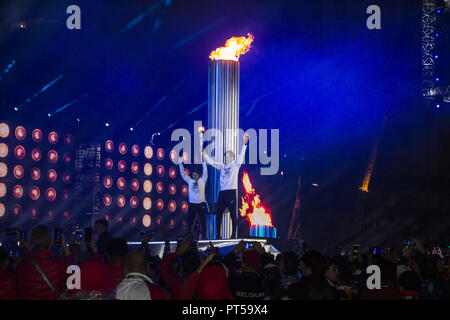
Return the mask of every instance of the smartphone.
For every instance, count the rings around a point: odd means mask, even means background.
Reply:
[[[354,258],[358,257],[358,256],[360,252],[360,245],[358,244],[353,244],[352,249],[352,255]]]
[[[5,231],[7,236],[16,236],[17,234],[17,228],[6,228]]]
[[[84,238],[87,243],[90,243],[92,239],[93,233],[93,229],[90,227],[86,227],[84,230]]]
[[[62,232],[62,228],[55,228],[54,231],[54,243],[57,244],[61,244],[61,238]]]
[[[372,254],[381,255],[382,255],[383,251],[383,249],[381,248],[375,248],[377,247],[373,248]]]
[[[81,242],[83,238],[83,231],[78,229],[74,233],[75,237],[74,240],[75,244],[81,244]]]

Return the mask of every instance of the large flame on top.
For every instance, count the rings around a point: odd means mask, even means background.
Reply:
[[[231,60],[238,61],[240,55],[244,54],[248,52],[254,39],[254,37],[251,33],[247,33],[247,37],[233,37],[227,40],[224,47],[220,47],[211,52],[210,56],[209,56],[211,60]]]
[[[251,226],[257,225],[268,226],[273,227],[271,215],[262,204],[260,197],[255,191],[250,180],[248,173],[244,171],[242,181],[245,190],[245,194],[242,198],[242,205],[240,209],[240,213],[242,217],[246,217],[249,221]]]

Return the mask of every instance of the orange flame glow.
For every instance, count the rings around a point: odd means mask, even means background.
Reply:
[[[268,226],[273,227],[272,218],[270,213],[262,204],[259,194],[256,193],[253,187],[247,172],[244,171],[242,181],[246,194],[242,198],[242,205],[240,209],[240,213],[242,217],[246,217],[249,221],[251,226],[257,225]]]
[[[211,60],[231,60],[238,61],[240,55],[244,54],[248,52],[254,39],[254,37],[251,33],[247,33],[247,37],[233,37],[227,40],[224,47],[220,47],[211,52],[210,56],[209,56]]]

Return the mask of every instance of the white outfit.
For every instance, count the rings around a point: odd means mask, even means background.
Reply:
[[[205,188],[206,182],[208,178],[207,167],[205,162],[202,163],[203,170],[201,178],[197,181],[193,179],[186,174],[184,170],[183,164],[179,164],[180,170],[180,174],[184,181],[188,184],[188,188],[189,192],[188,195],[188,199],[189,203],[197,204],[202,203],[206,201],[205,194]]]
[[[116,299],[121,300],[151,300],[151,295],[145,280],[149,281],[151,284],[155,284],[148,276],[140,273],[128,273],[123,280],[117,287],[116,295]],[[126,278],[130,276],[135,278]]]

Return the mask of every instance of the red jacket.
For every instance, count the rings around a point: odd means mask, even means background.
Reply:
[[[189,280],[193,274],[186,274],[182,276],[171,271],[171,265],[176,262],[178,257],[175,253],[171,253],[165,258],[161,262],[158,267],[161,277],[163,281],[170,293],[170,299],[175,300],[186,299],[185,291],[185,286],[189,284]]]
[[[48,251],[43,251],[29,254],[25,261],[21,262],[18,266],[16,270],[18,298],[25,300],[55,300],[66,288],[66,280],[68,275],[66,272],[68,265],[73,263],[70,258],[64,259],[55,259],[52,252]],[[33,258],[55,289],[57,293],[54,293],[45,281],[32,262],[31,258]]]
[[[124,265],[122,262],[118,262],[116,263],[109,263],[108,266],[113,278],[113,283],[115,289],[120,283],[121,283],[124,278]]]
[[[97,253],[90,259],[84,263],[81,267],[81,291],[95,291],[105,293],[110,293],[114,292],[115,288],[112,275],[108,267],[103,260],[101,253]]]
[[[7,270],[1,269],[0,270],[0,300],[13,300],[17,298],[16,296],[17,288],[16,279],[14,275],[13,274],[9,274]]]

